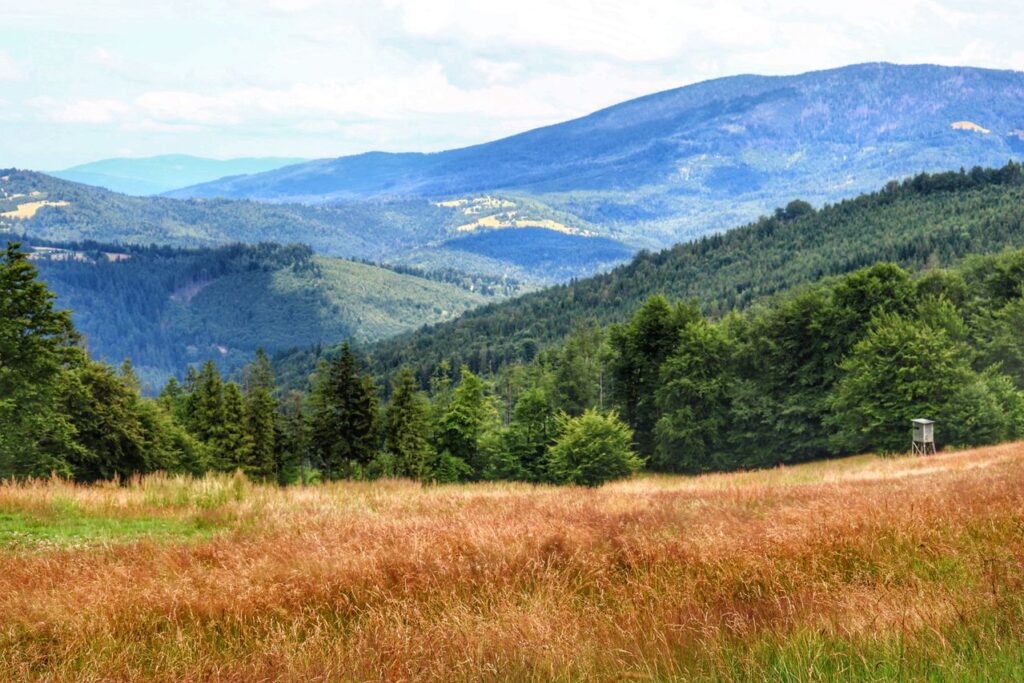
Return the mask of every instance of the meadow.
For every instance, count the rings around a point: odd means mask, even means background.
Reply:
[[[223,475],[196,480],[155,475],[122,484],[78,485],[56,480],[0,485],[0,680],[94,681],[470,680],[1024,680],[1024,446],[1023,442],[921,458],[864,456],[761,471],[688,477],[646,476],[589,490],[500,483],[427,486],[405,481],[349,482],[281,489]]]

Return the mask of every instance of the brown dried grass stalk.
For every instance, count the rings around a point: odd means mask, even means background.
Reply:
[[[342,483],[280,490],[225,477],[195,481],[156,476],[121,486],[78,486],[58,481],[0,485],[0,513],[45,515],[56,505],[71,505],[81,516],[210,520],[224,530],[212,537],[168,542],[143,538],[120,543],[24,544],[0,550],[0,679],[83,680],[614,680],[624,678],[743,678],[770,674],[785,678],[854,677],[859,669],[904,674],[927,659],[961,662],[957,641],[964,633],[1018,657],[1024,619],[1024,442],[921,459],[856,458],[760,472],[698,477],[645,477],[593,490],[487,484],[425,488],[410,482]],[[787,674],[790,660],[805,667]]]

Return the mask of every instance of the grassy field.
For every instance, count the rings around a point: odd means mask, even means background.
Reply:
[[[1024,680],[1024,442],[920,459],[862,457],[759,472],[689,478],[645,477],[589,491],[502,484],[424,487],[408,482],[345,483],[283,490],[228,477],[192,481],[154,476],[125,486],[75,486],[59,482],[0,486],[0,680],[204,680],[445,680]]]

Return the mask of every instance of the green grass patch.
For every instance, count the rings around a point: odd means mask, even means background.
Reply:
[[[5,549],[52,545],[65,546],[122,543],[144,538],[171,541],[179,541],[211,536],[221,525],[203,518],[182,519],[169,517],[122,517],[85,515],[70,506],[63,506],[47,514],[5,511],[0,511],[0,550]]]

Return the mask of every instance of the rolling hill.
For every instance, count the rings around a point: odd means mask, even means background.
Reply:
[[[206,247],[241,242],[301,242],[326,255],[413,266],[428,270],[450,268],[456,262],[461,270],[492,277],[547,284],[599,272],[627,259],[637,248],[609,238],[603,230],[571,214],[530,199],[483,196],[464,197],[454,201],[434,202],[419,198],[325,206],[270,204],[256,201],[212,199],[181,200],[162,197],[133,197],[31,171],[0,170],[0,230],[26,234],[38,239],[65,241],[93,240],[104,243],[157,244],[184,247]]]
[[[916,176],[901,182],[890,182],[882,190],[815,210],[798,200],[749,225],[655,253],[644,252],[629,263],[607,273],[478,308],[453,321],[430,326],[374,344],[367,349],[384,376],[408,362],[424,380],[443,359],[457,367],[464,362],[475,372],[490,372],[506,364],[530,360],[540,350],[562,340],[577,323],[591,319],[603,324],[623,321],[648,297],[661,293],[675,299],[696,298],[707,313],[718,316],[799,285],[886,260],[915,269],[936,265],[948,265],[967,255],[997,252],[1005,248],[1024,246],[1024,172],[1020,164],[1012,163],[998,169]],[[303,379],[314,353],[300,352],[278,359],[283,375]]]
[[[263,172],[306,161],[300,158],[269,157],[261,158],[241,158],[222,160],[175,154],[138,158],[113,158],[87,163],[50,173],[58,178],[91,185],[130,195],[155,195],[188,185],[206,182],[225,177]]]
[[[473,193],[500,192],[529,196],[611,230],[611,236],[661,246],[750,219],[798,195],[818,205],[874,189],[892,177],[974,165],[994,166],[1024,154],[1024,73],[961,67],[872,63],[785,77],[745,75],[708,81],[628,101],[581,118],[479,145],[437,153],[373,153],[313,161],[263,173],[211,182],[171,192],[175,197],[226,197],[310,203],[347,202],[388,198],[445,198]]]
[[[124,245],[35,243],[25,245],[43,278],[58,295],[57,306],[73,310],[73,319],[95,357],[117,364],[128,356],[151,388],[159,386],[169,375],[182,373],[188,364],[215,358],[227,371],[249,361],[259,346],[271,352],[318,343],[335,343],[345,338],[366,344],[426,323],[448,320],[501,294],[500,283],[450,276],[447,282],[367,264],[316,255],[306,246],[267,244],[184,250],[165,247],[141,247]]]

